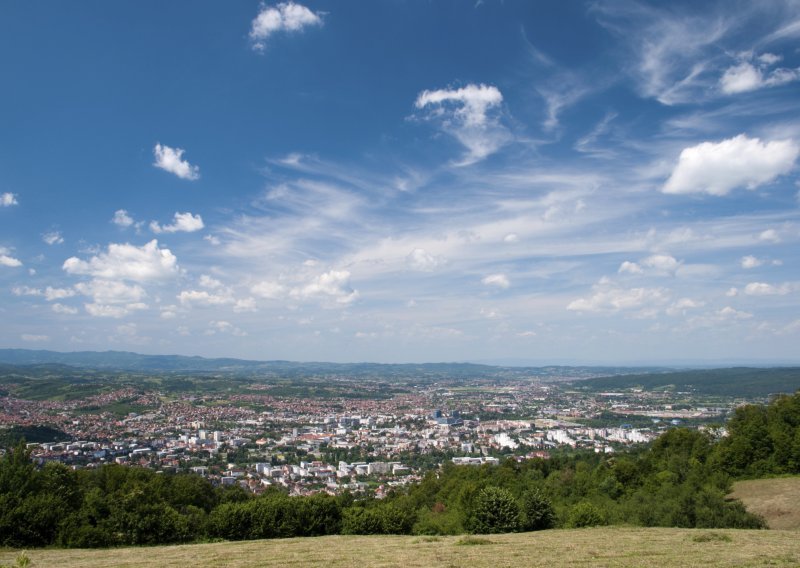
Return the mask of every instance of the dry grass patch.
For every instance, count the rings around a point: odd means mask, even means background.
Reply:
[[[764,517],[771,529],[794,530],[800,529],[800,477],[787,477],[785,478],[765,479],[741,481],[734,483],[733,490],[730,497],[741,500],[750,512]]]
[[[64,550],[50,549],[27,551],[34,568],[56,566],[67,568],[132,567],[202,567],[323,566],[327,568],[350,568],[354,566],[420,568],[433,566],[490,568],[511,567],[580,567],[649,568],[667,566],[749,567],[762,566],[798,566],[800,562],[800,540],[793,531],[776,531],[656,529],[603,527],[594,529],[554,530],[531,533],[464,537],[377,537],[337,536],[142,548],[127,548],[104,550]],[[0,551],[0,565],[13,563],[18,551]],[[482,541],[480,546],[464,546],[466,538]]]

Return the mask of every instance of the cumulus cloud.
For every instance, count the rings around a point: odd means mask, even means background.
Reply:
[[[726,94],[736,94],[786,84],[800,79],[800,69],[779,68],[770,70],[781,58],[769,52],[756,57],[752,52],[746,52],[739,55],[740,62],[726,69],[719,82],[721,91]]]
[[[649,272],[659,274],[673,274],[681,265],[680,261],[669,255],[665,254],[655,254],[644,259],[639,262],[625,261],[619,266],[618,273],[623,274],[642,274]]]
[[[509,289],[510,283],[506,275],[501,273],[496,274],[492,274],[485,277],[480,281],[485,285],[490,286],[497,287],[503,289]]]
[[[111,222],[120,227],[125,228],[132,226],[134,223],[134,219],[130,216],[126,210],[120,209],[115,212],[112,218]]]
[[[129,244],[109,244],[107,251],[92,257],[87,261],[74,257],[67,259],[62,267],[68,274],[86,275],[107,280],[130,280],[140,282],[156,281],[168,279],[178,274],[177,260],[170,250],[165,248],[159,248],[157,240],[154,239],[140,247]]]
[[[763,263],[763,261],[752,255],[747,255],[740,260],[741,267],[745,269],[752,269],[761,266]]]
[[[155,158],[154,166],[174,174],[182,179],[193,180],[199,179],[200,175],[198,166],[189,164],[189,162],[182,159],[185,150],[178,148],[172,148],[168,146],[157,143],[153,151]]]
[[[717,142],[705,142],[685,149],[681,152],[677,165],[661,191],[670,194],[705,193],[720,196],[725,195],[735,188],[740,187],[754,189],[775,179],[791,171],[800,152],[800,147],[792,140],[778,140],[766,142],[741,134],[735,137]]]
[[[780,234],[774,229],[766,229],[759,234],[758,238],[760,241],[776,243],[781,242]]]
[[[350,272],[346,270],[331,270],[312,279],[312,281],[304,286],[292,289],[290,293],[292,297],[303,299],[315,298],[330,299],[334,301],[338,304],[350,304],[358,298],[359,294],[357,290],[353,289],[350,285]]]
[[[284,32],[298,32],[309,26],[321,26],[323,22],[321,14],[313,12],[305,6],[292,2],[286,2],[271,6],[262,6],[261,10],[252,22],[249,36],[254,50],[263,51],[266,47],[266,40],[275,33]]]
[[[443,264],[443,260],[439,257],[433,256],[421,248],[416,248],[406,257],[406,261],[409,267],[415,270],[427,272],[433,271],[438,267]]]
[[[123,317],[136,310],[146,309],[147,305],[140,303],[136,303],[124,305],[112,305],[92,303],[89,303],[84,305],[86,310],[91,316],[98,317],[105,317],[118,319]]]
[[[569,303],[566,309],[571,311],[586,312],[618,312],[618,311],[657,307],[667,302],[669,298],[669,291],[661,288],[647,288],[641,287],[626,289],[616,285],[604,278],[593,287],[593,294],[585,298],[579,298]]]
[[[502,92],[494,86],[470,84],[462,88],[454,89],[425,90],[420,93],[415,102],[416,109],[431,108],[430,118],[440,121],[443,130],[458,140],[469,151],[460,164],[467,165],[483,159],[497,151],[511,139],[510,132],[500,124],[497,116],[490,116],[489,111],[500,106],[503,100]]]
[[[209,289],[218,289],[223,287],[222,282],[207,275],[204,274],[200,276],[199,283],[201,287]]]
[[[216,294],[208,292],[207,290],[184,290],[178,295],[178,299],[182,305],[216,306],[234,303],[234,299],[229,294],[225,293]]]
[[[271,281],[263,281],[256,284],[251,287],[251,293],[261,298],[273,300],[279,299],[284,297],[287,295],[288,291],[287,287],[277,282]]]
[[[618,269],[618,273],[622,274],[626,273],[633,274],[642,274],[644,271],[638,263],[630,261],[623,261]]]
[[[791,290],[790,286],[786,285],[778,287],[767,283],[758,282],[747,283],[744,290],[745,294],[752,296],[784,295],[789,293]]]
[[[22,266],[22,262],[16,258],[11,255],[11,251],[4,247],[0,246],[0,266],[11,267],[18,267]]]
[[[690,298],[681,298],[672,304],[666,311],[669,316],[684,315],[688,310],[700,308],[704,306],[705,302],[694,300]]]
[[[46,300],[49,301],[59,300],[72,297],[76,295],[76,291],[72,289],[58,288],[47,286],[43,293]]]
[[[154,221],[150,223],[151,230],[155,233],[195,232],[201,230],[205,227],[204,223],[200,215],[193,215],[189,212],[181,213],[177,211],[174,215],[174,222],[170,225],[161,226],[158,222]]]
[[[256,300],[251,297],[236,300],[233,307],[233,311],[237,313],[250,312],[254,312],[258,311]]]
[[[45,243],[49,245],[62,244],[64,243],[64,239],[60,232],[56,231],[52,231],[42,235],[42,239]]]
[[[735,320],[748,319],[753,317],[753,314],[748,312],[744,311],[737,310],[729,306],[726,306],[716,312],[716,315],[725,320]]]
[[[145,291],[140,285],[130,285],[123,282],[108,280],[96,279],[89,282],[79,283],[75,285],[75,289],[83,295],[91,297],[95,304],[109,305],[113,304],[117,305],[122,304],[139,304],[147,296]]]
[[[60,314],[67,315],[72,315],[77,314],[78,310],[76,308],[58,303],[56,303],[51,306],[53,312]]]
[[[219,333],[231,334],[237,337],[243,337],[247,335],[247,333],[229,322],[225,321],[211,321],[208,328],[205,333],[207,335],[212,335]]]
[[[8,192],[0,194],[0,207],[9,207],[14,205],[18,205],[18,201],[15,194]]]

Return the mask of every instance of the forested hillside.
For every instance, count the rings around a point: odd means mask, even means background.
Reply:
[[[589,379],[575,383],[577,387],[594,391],[611,390],[619,390],[638,387],[650,391],[660,389],[690,392],[696,394],[741,397],[764,397],[781,393],[793,393],[800,388],[800,367],[772,368],[753,368],[742,367],[723,369],[691,370],[674,372],[639,374],[629,374]]]

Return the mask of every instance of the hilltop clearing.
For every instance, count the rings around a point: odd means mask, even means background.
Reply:
[[[749,512],[762,516],[771,529],[781,529],[796,530],[800,529],[800,477],[787,477],[783,478],[746,480],[734,483],[731,497],[741,500]]]
[[[497,568],[507,566],[571,567],[576,566],[609,567],[703,566],[722,567],[765,566],[797,566],[800,561],[800,533],[789,531],[717,530],[617,528],[597,528],[483,536],[427,537],[413,536],[335,536],[142,548],[128,548],[97,550],[36,550],[28,552],[33,567],[49,566],[94,568],[103,567],[183,567],[187,566],[246,567],[264,566],[389,567],[467,566]],[[14,551],[0,552],[0,563],[10,564],[17,555]]]

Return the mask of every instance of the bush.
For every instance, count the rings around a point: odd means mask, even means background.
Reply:
[[[487,487],[479,492],[475,501],[472,513],[472,520],[471,524],[472,532],[482,534],[514,532],[520,530],[520,512],[518,504],[513,497],[507,490],[497,487]]]
[[[522,528],[527,531],[532,531],[548,529],[554,527],[555,515],[551,502],[537,489],[526,491],[522,498]]]
[[[581,528],[602,525],[606,524],[602,511],[589,501],[581,501],[570,510],[566,525],[569,528]]]

